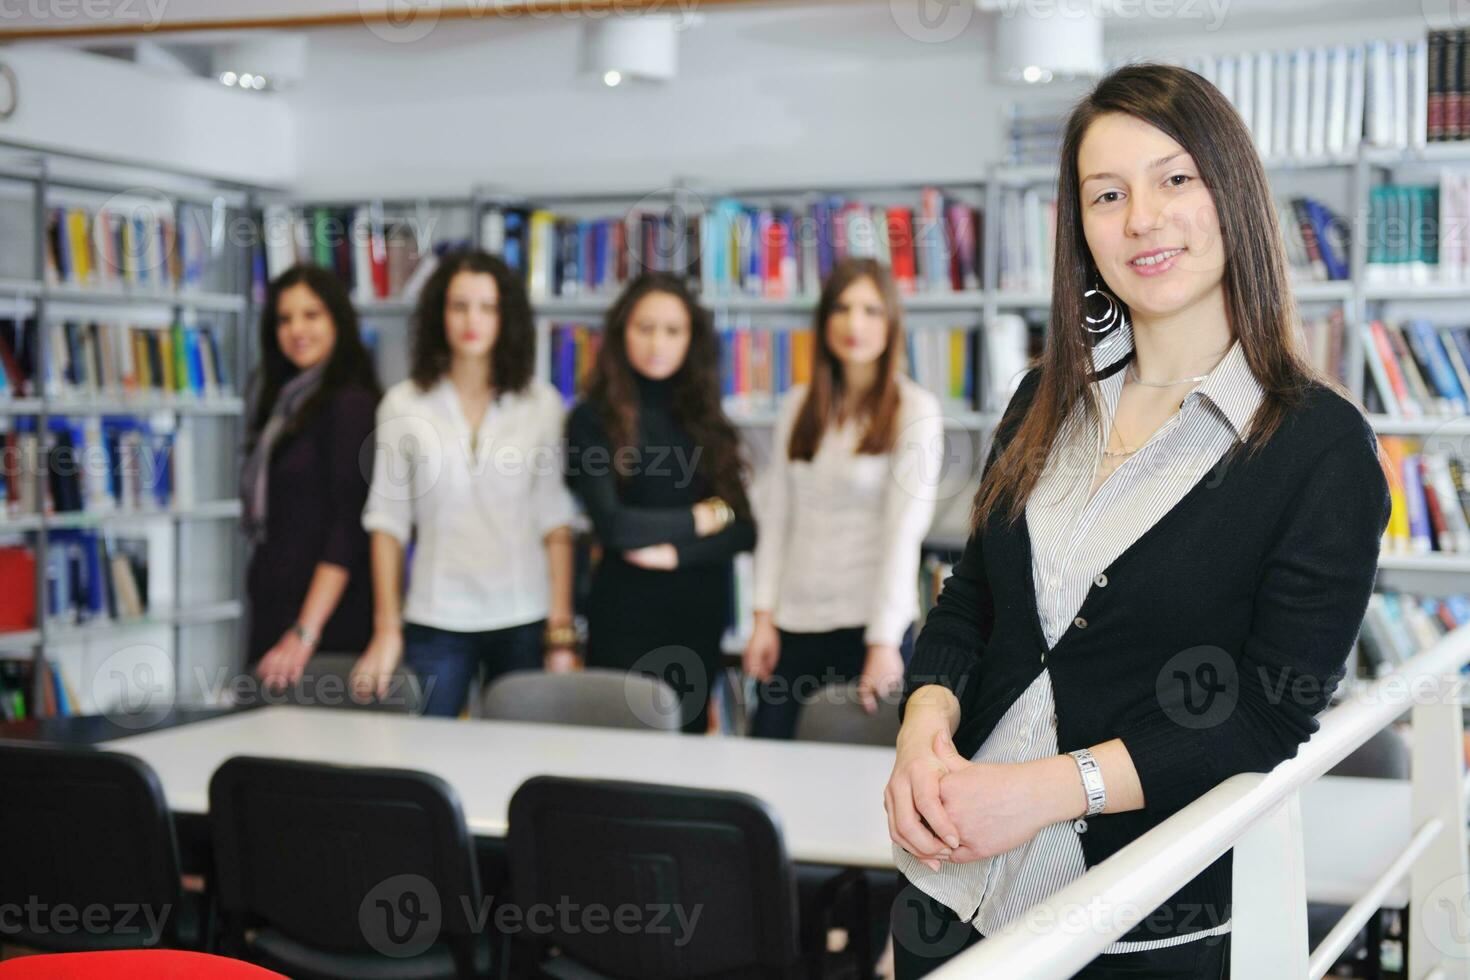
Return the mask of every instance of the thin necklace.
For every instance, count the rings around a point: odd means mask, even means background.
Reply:
[[[1145,386],[1161,388],[1173,387],[1183,383],[1199,383],[1209,378],[1209,373],[1162,382],[1146,381],[1138,377],[1135,368],[1136,360],[1129,360],[1127,367],[1127,376],[1137,383]],[[1107,457],[1123,457],[1130,456],[1138,452],[1141,447],[1136,447],[1132,449],[1111,450],[1104,447],[1103,454]],[[1116,430],[1116,410],[1112,429]]]
[[[1127,367],[1129,377],[1135,382],[1144,386],[1163,388],[1172,387],[1184,383],[1195,383],[1203,381],[1209,377],[1208,373],[1200,375],[1159,382],[1143,380],[1136,374],[1135,361],[1130,360]]]

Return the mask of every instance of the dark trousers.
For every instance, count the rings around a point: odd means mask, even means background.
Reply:
[[[816,698],[822,687],[831,684],[844,684],[860,677],[867,652],[863,627],[852,627],[827,632],[813,633],[797,633],[778,630],[780,641],[779,657],[770,679],[758,686],[755,711],[751,720],[750,735],[754,737],[793,739],[802,706]],[[904,663],[908,663],[913,649],[914,629],[911,625],[900,642],[900,653]]]
[[[542,638],[546,621],[540,620],[532,623],[488,631],[470,632],[450,631],[413,623],[404,624],[404,663],[418,675],[425,694],[424,715],[456,717],[464,710],[467,695],[477,672],[486,687],[503,674],[515,670],[540,670],[543,666]]]
[[[961,921],[953,911],[912,885],[905,885],[892,907],[891,926],[894,943],[894,980],[916,980],[985,938],[971,924]],[[1230,934],[1224,933],[1164,948],[1113,954],[1100,954],[1073,976],[1073,980],[1229,980]]]

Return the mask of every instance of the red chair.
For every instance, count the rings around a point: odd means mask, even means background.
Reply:
[[[118,951],[34,955],[20,957],[0,963],[0,980],[89,980],[94,977],[109,980],[289,980],[282,974],[239,960],[196,952],[172,950],[122,950]]]

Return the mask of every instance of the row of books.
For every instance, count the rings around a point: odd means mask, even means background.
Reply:
[[[1327,314],[1302,318],[1299,325],[1302,337],[1303,353],[1311,365],[1319,371],[1339,381],[1348,378],[1347,359],[1347,337],[1345,317],[1341,306],[1335,306]]]
[[[1427,38],[1311,47],[1187,58],[1178,62],[1212,81],[1236,108],[1262,157],[1284,159],[1355,153],[1361,143],[1402,149],[1428,141],[1429,43]]]
[[[12,722],[21,721],[40,716],[35,700],[35,662],[28,657],[23,659],[17,656],[0,657],[0,721]]]
[[[1051,288],[1057,211],[1056,188],[1053,184],[1044,187],[1006,188],[1000,192],[1000,240],[998,252],[998,287],[1003,290],[1049,292]]]
[[[658,213],[636,208],[623,215],[593,219],[573,218],[540,208],[529,212],[512,208],[492,208],[481,216],[482,236],[514,267],[524,272],[532,298],[565,297],[615,292],[631,278],[642,271],[658,271],[690,276],[691,285],[697,284],[698,236],[699,223],[697,216],[685,216],[674,210]]]
[[[1363,348],[1370,383],[1364,386],[1366,406],[1373,411],[1408,418],[1464,416],[1470,409],[1470,327],[1436,326],[1424,320],[1414,319],[1400,323],[1375,319],[1364,327]]]
[[[557,323],[552,325],[550,332],[550,360],[551,382],[557,388],[566,404],[571,405],[582,393],[601,346],[603,334],[602,328],[594,325],[574,323]]]
[[[314,264],[334,272],[359,302],[414,296],[434,267],[423,260],[451,248],[469,245],[467,240],[434,240],[434,218],[386,216],[380,204],[357,207],[341,208],[313,207],[296,210],[284,205],[271,205],[264,210],[266,275],[272,279],[297,263]]]
[[[769,411],[792,385],[809,382],[814,356],[814,334],[810,328],[753,328],[746,326],[724,326],[719,329],[722,396],[729,410],[737,412]],[[948,408],[970,410],[978,407],[978,367],[981,361],[981,330],[976,326],[909,330],[906,336],[906,365],[909,376],[935,394]],[[551,379],[569,405],[579,396],[601,343],[601,329],[589,324],[559,323],[551,329]]]
[[[135,203],[124,208],[48,207],[43,248],[43,274],[49,284],[88,287],[120,287],[157,290],[205,288],[217,256],[211,243],[215,216],[209,207],[181,202],[165,208],[161,202]]]
[[[1382,676],[1438,641],[1447,633],[1470,622],[1470,595],[1431,596],[1405,592],[1383,591],[1370,595],[1358,642],[1366,672],[1371,677]]]
[[[72,625],[98,621],[136,619],[148,612],[148,544],[146,538],[104,534],[89,530],[71,530],[55,532],[47,550],[46,595],[48,623]]]
[[[51,321],[45,325],[50,354],[45,375],[37,384],[37,366],[41,359],[36,321],[0,320],[0,397],[22,397],[39,395],[80,397],[182,394],[203,398],[216,398],[231,391],[231,374],[214,327],[192,325],[147,326],[89,321]]]
[[[1443,236],[1451,247],[1451,270],[1445,269],[1445,277],[1457,278],[1465,262],[1464,247],[1457,242],[1466,232],[1441,213],[1441,188],[1433,185],[1386,185],[1370,187],[1366,231],[1365,280],[1371,283],[1428,283],[1441,278],[1440,259],[1440,241]]]
[[[1430,31],[1427,40],[1426,66],[1428,78],[1427,82],[1426,137],[1428,142],[1453,141],[1470,138],[1470,87],[1470,32],[1462,30]]]
[[[1278,202],[1279,220],[1290,268],[1297,280],[1330,281],[1347,280],[1352,275],[1348,221],[1314,198],[1297,196]]]
[[[1385,456],[1385,471],[1390,484],[1391,504],[1390,520],[1384,533],[1383,550],[1389,554],[1470,554],[1470,457],[1463,452],[1427,446],[1420,440],[1396,436],[1381,436],[1379,440]]]
[[[921,189],[919,207],[873,204],[835,195],[822,196],[797,209],[756,207],[726,198],[713,203],[701,227],[700,276],[702,291],[706,297],[742,295],[782,298],[817,295],[835,264],[846,257],[873,257],[889,267],[900,290],[908,294],[956,292],[979,289],[983,214],[980,210],[933,187]]]
[[[67,717],[84,712],[73,685],[65,678],[61,665],[55,661],[44,657],[38,658],[8,656],[0,659],[0,720],[15,721],[44,718]]]
[[[145,513],[193,503],[193,442],[188,430],[158,431],[143,420],[127,416],[50,417],[44,432],[38,432],[35,418],[18,416],[5,422],[10,427],[0,432],[0,496],[6,516],[85,512],[98,514]]]

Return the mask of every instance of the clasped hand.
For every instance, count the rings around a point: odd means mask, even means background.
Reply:
[[[891,839],[936,872],[942,861],[961,863],[1002,854],[1030,841],[1047,824],[1071,818],[1067,795],[1058,792],[1056,758],[1013,764],[974,763],[957,753],[943,717],[924,715],[906,718],[898,739],[896,760],[884,797]]]

